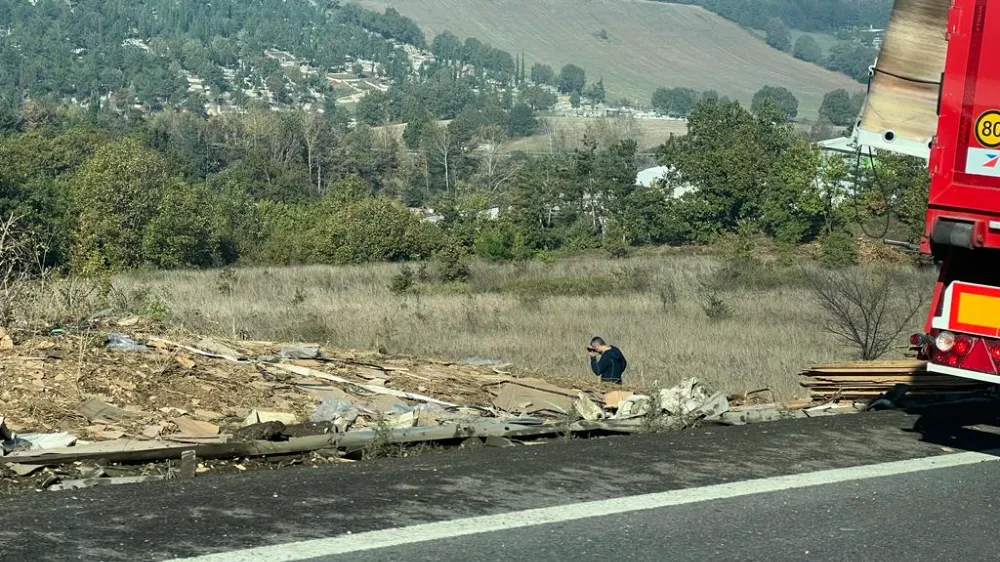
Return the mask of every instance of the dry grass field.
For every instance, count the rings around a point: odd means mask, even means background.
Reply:
[[[548,153],[554,150],[565,149],[571,150],[582,146],[584,132],[589,128],[599,128],[603,125],[612,130],[619,129],[618,120],[610,118],[570,117],[544,117],[543,122],[542,133],[512,141],[507,144],[508,150],[532,153]],[[619,134],[624,134],[636,140],[640,151],[651,151],[667,140],[671,134],[682,135],[687,134],[687,121],[666,119],[637,119],[629,121],[629,126],[635,130],[626,133],[622,131],[615,131]]]
[[[504,146],[507,151],[520,151],[532,154],[544,154],[562,150],[572,150],[582,146],[583,135],[588,129],[604,135],[633,138],[637,141],[639,151],[652,151],[668,139],[671,134],[682,135],[687,133],[687,121],[676,119],[635,119],[625,120],[613,118],[579,117],[557,117],[541,117],[542,125],[538,134],[510,141]],[[395,138],[396,142],[401,142],[406,124],[395,124],[376,128]],[[447,125],[450,121],[445,120],[437,122],[442,125]]]
[[[852,358],[853,353],[822,330],[822,313],[808,288],[793,284],[761,290],[733,288],[718,294],[729,316],[713,320],[705,314],[703,284],[722,264],[714,257],[666,253],[618,260],[592,256],[521,264],[475,264],[468,285],[417,284],[416,290],[403,295],[389,291],[390,282],[403,266],[390,264],[344,267],[253,268],[219,271],[138,272],[115,281],[117,293],[138,302],[137,294],[154,303],[153,311],[170,323],[198,333],[265,340],[317,342],[348,349],[383,349],[392,354],[406,354],[456,360],[476,358],[510,361],[520,370],[563,376],[590,377],[585,349],[590,337],[598,333],[622,348],[630,362],[625,384],[641,387],[667,385],[692,375],[733,393],[770,387],[780,400],[802,394],[795,376],[800,369],[817,362]]]
[[[841,87],[858,92],[863,86],[845,76],[796,59],[772,48],[735,24],[698,7],[632,0],[359,0],[366,7],[381,10],[391,6],[417,22],[430,36],[449,30],[462,38],[473,37],[513,53],[524,52],[528,64],[540,61],[558,68],[570,62],[583,66],[591,80],[604,77],[609,99],[627,97],[647,104],[655,88],[684,86],[700,90],[712,89],[748,104],[754,93],[764,85],[785,86],[800,99],[800,118],[814,119],[824,93]],[[608,39],[598,37],[603,29]]]

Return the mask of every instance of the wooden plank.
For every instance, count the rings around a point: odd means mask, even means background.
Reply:
[[[440,400],[421,394],[406,392],[381,386],[360,383],[313,369],[294,365],[282,364],[275,364],[270,366],[277,368],[302,376],[331,381],[354,386],[375,394],[379,394],[436,404],[447,407],[457,407],[460,405]]]
[[[54,449],[15,452],[3,457],[3,461],[24,464],[63,464],[92,459],[102,459],[108,462],[146,462],[170,459],[180,459],[183,451],[194,450],[198,458],[229,458],[247,456],[264,456],[278,454],[289,454],[303,452],[336,446],[337,437],[334,433],[290,439],[282,442],[259,441],[198,444],[171,444],[155,441],[122,440],[97,443]]]

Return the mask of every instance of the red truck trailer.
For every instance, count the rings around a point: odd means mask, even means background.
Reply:
[[[927,362],[929,371],[1000,384],[1000,0],[897,0],[879,58],[873,69],[871,85],[855,138],[861,145],[926,157],[931,180],[925,230],[920,246],[921,251],[934,257],[941,266],[923,333],[914,335],[910,341]]]

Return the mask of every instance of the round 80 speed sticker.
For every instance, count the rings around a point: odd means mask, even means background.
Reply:
[[[984,146],[991,148],[1000,146],[1000,111],[996,110],[988,110],[980,115],[976,122],[975,131],[975,135],[978,142]]]

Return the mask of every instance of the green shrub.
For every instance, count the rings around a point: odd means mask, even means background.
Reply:
[[[617,292],[617,283],[613,277],[601,276],[591,277],[572,277],[516,278],[501,284],[500,292],[522,296],[547,297],[560,296],[597,296],[611,294]]]
[[[731,317],[731,311],[728,305],[719,293],[717,289],[704,287],[699,297],[702,310],[711,321],[720,321]]]
[[[713,274],[709,283],[712,287],[721,292],[737,290],[766,291],[784,288],[803,288],[809,286],[808,280],[799,269],[792,267],[787,267],[772,263],[764,263],[751,259],[728,261]]]
[[[415,288],[415,278],[414,271],[409,266],[404,265],[397,274],[391,278],[389,289],[393,294],[400,295],[410,292]]]
[[[467,256],[463,248],[459,245],[455,243],[450,243],[442,247],[437,253],[439,281],[446,283],[459,282],[464,282],[468,280],[470,273]]]
[[[836,230],[826,234],[819,239],[819,260],[824,266],[834,269],[847,267],[857,264],[858,260],[858,253],[852,236],[847,230]]]

